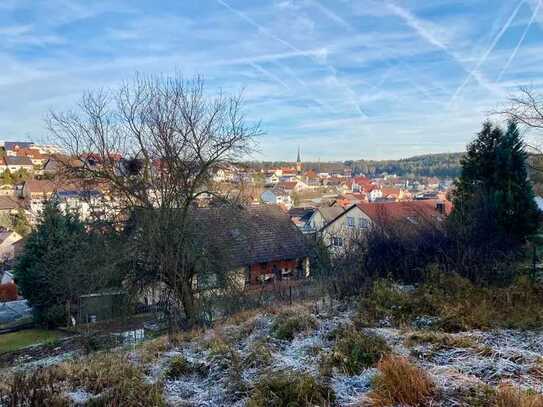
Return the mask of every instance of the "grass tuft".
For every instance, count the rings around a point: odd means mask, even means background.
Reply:
[[[294,339],[295,335],[301,332],[317,328],[317,322],[314,317],[306,313],[296,313],[292,311],[286,311],[276,316],[272,326],[272,335],[276,338],[282,340],[290,340]]]
[[[266,376],[256,383],[250,395],[247,407],[266,407],[271,406],[278,407],[301,406],[299,407],[320,406],[329,406],[334,405],[335,399],[335,394],[332,388],[324,384],[320,383],[313,377],[305,373],[283,372],[277,372]]]
[[[366,368],[375,366],[384,354],[390,352],[390,348],[382,338],[376,335],[366,334],[349,325],[337,331],[334,333],[335,343],[330,353],[326,355],[321,359],[320,368],[321,374],[327,376],[331,374],[333,368],[337,368],[344,373],[350,375],[355,375],[360,373]]]
[[[425,406],[429,405],[430,401],[436,390],[434,383],[424,371],[410,363],[406,358],[389,355],[383,358],[378,365],[379,373],[372,385],[372,390],[369,396],[373,406],[378,407],[402,405],[400,406]]]

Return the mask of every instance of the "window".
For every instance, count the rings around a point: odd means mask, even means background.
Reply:
[[[369,222],[368,219],[363,218],[359,218],[358,221],[359,222],[358,224],[359,228],[367,228],[369,226]]]
[[[343,239],[340,237],[332,237],[332,245],[336,247],[340,247],[343,246]]]
[[[352,217],[347,217],[347,223],[348,227],[354,227],[354,218]]]

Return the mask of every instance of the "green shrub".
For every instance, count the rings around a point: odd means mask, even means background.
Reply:
[[[292,340],[297,333],[316,328],[318,322],[311,315],[305,314],[298,314],[291,312],[284,312],[276,317],[272,326],[272,334],[275,338],[283,340]]]
[[[390,348],[382,338],[376,335],[372,335],[357,331],[354,327],[350,326],[343,329],[336,334],[335,343],[330,353],[326,355],[321,359],[320,368],[322,374],[329,375],[334,367],[345,373],[349,375],[355,375],[360,373],[366,368],[375,366],[384,354],[390,352]]]
[[[329,406],[334,404],[335,400],[335,394],[332,388],[319,382],[313,377],[305,373],[289,372],[278,372],[266,376],[256,383],[250,395],[247,407],[291,407],[298,406],[302,407],[323,406]]]

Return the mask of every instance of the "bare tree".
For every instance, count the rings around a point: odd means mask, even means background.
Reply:
[[[509,100],[509,105],[496,113],[503,114],[516,121],[528,127],[536,129],[543,129],[543,96],[530,88],[523,87],[519,89],[519,95],[511,97]]]
[[[116,218],[125,229],[133,246],[133,255],[128,263],[136,271],[132,275],[134,283],[160,282],[172,300],[180,303],[190,324],[196,322],[198,313],[194,294],[195,278],[205,256],[195,245],[195,226],[191,219],[192,209],[203,196],[227,201],[228,195],[213,188],[211,174],[214,168],[237,161],[252,150],[255,137],[261,134],[259,124],[249,125],[242,111],[243,101],[241,96],[228,96],[221,93],[210,98],[206,93],[203,80],[199,77],[188,81],[176,76],[137,76],[133,81],[127,82],[116,90],[92,92],[84,95],[76,111],[65,113],[51,113],[48,120],[49,129],[70,157],[61,161],[67,175],[101,187]]]

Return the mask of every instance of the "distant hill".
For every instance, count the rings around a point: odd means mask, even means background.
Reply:
[[[443,178],[450,177],[456,177],[460,174],[461,166],[460,161],[464,153],[441,153],[437,154],[429,154],[396,160],[368,160],[348,161],[344,164],[350,165],[354,171],[370,175],[378,175],[384,173],[395,174],[399,176],[409,176],[413,177],[428,176],[434,176]]]

